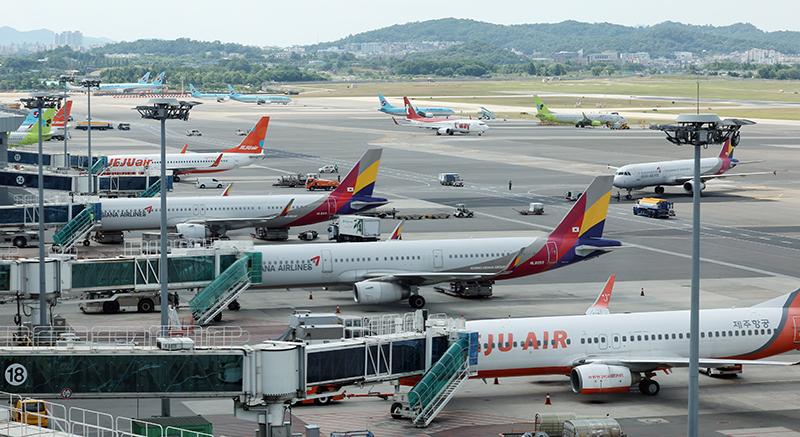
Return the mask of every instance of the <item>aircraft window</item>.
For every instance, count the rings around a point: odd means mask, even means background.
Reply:
[[[599,343],[598,339],[596,336],[594,339],[594,343]]]
[[[699,333],[701,334],[701,338],[705,338],[705,333],[703,332]]]
[[[715,337],[720,337],[720,335],[719,331],[716,331],[715,333]]]
[[[645,341],[648,341],[649,340],[649,336],[647,335],[645,335],[644,338]]]
[[[622,336],[622,341],[625,342],[627,341],[627,337],[626,336]]]
[[[513,347],[517,347],[517,345],[518,345],[516,341],[513,342]]]
[[[686,333],[686,338],[689,339],[690,337],[690,333]]]
[[[601,343],[605,343],[606,341],[605,337],[601,337],[600,340]]]
[[[618,336],[614,336],[614,337],[613,341],[616,342],[620,341],[619,340],[619,337]]]
[[[505,342],[505,347],[508,348],[509,348],[509,342]]]
[[[384,261],[387,261],[387,257],[384,257]]]
[[[662,340],[662,334],[658,334],[658,340]]]
[[[531,340],[528,341],[528,346],[531,347],[533,346],[533,341]]]
[[[733,331],[735,332],[735,336],[739,336],[739,331],[737,330],[738,331]]]
[[[488,344],[486,343],[484,343],[483,346],[484,349],[488,349]]]
[[[642,340],[642,336],[641,335],[637,335],[637,341],[641,341]]]
[[[566,341],[567,345],[570,345],[571,344],[571,340],[568,338]]]
[[[419,260],[422,258],[418,255],[417,258]]]
[[[765,334],[765,330],[763,329],[761,329],[761,335],[764,335]]]
[[[676,339],[676,334],[673,333],[672,335],[672,339]]]
[[[452,258],[452,255],[449,255],[449,258]]]
[[[585,339],[583,338],[581,338],[581,344],[585,344]]]
[[[772,333],[772,332],[771,328],[768,328],[767,331],[767,335],[771,335]]]
[[[541,346],[541,340],[537,340],[537,346]]]
[[[551,346],[555,346],[555,340],[553,340],[555,339],[551,340]]]
[[[491,343],[491,347],[494,348],[495,348],[495,343]]]
[[[730,337],[734,336],[733,335],[731,331],[728,331],[728,336]]]
[[[679,333],[678,335],[679,339],[683,339],[683,333]],[[688,339],[688,334],[687,337]]]
[[[632,335],[630,338],[631,343],[632,342],[636,341],[635,336]]]
[[[726,336],[726,332],[724,331],[722,331],[722,337],[725,337]]]
[[[752,330],[748,330],[747,333],[747,335],[753,335],[752,332]]]

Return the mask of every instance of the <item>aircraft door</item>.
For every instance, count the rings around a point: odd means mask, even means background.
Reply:
[[[620,335],[616,333],[612,333],[611,336],[611,347],[614,349],[619,349],[621,346],[621,337]]]
[[[442,250],[433,250],[433,267],[436,268],[442,268],[443,266],[443,254]]]
[[[548,264],[553,264],[557,261],[558,257],[558,249],[556,241],[547,241],[546,245],[548,257]]]
[[[333,196],[329,196],[327,200],[328,208],[328,213],[329,215],[333,215],[336,213],[337,209],[337,204],[336,200]]]
[[[598,337],[600,341],[598,345],[598,346],[600,350],[604,350],[608,348],[608,342],[607,335],[605,334],[600,334]]]
[[[199,205],[197,204],[193,204],[192,207],[192,214],[195,216],[201,215],[199,213]]]
[[[333,271],[331,254],[330,250],[321,250],[322,266],[322,273],[330,273]]]

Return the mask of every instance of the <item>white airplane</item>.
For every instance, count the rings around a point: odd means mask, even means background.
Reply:
[[[381,149],[369,149],[336,189],[327,194],[277,195],[168,197],[167,225],[189,238],[223,237],[227,231],[252,227],[281,228],[319,223],[328,220],[334,215],[353,214],[388,203],[387,199],[372,196],[380,162]],[[160,225],[160,197],[150,198],[134,198],[102,199],[100,230],[104,233],[135,230],[158,229]]]
[[[54,108],[50,108],[45,110],[42,115],[42,139],[46,141],[52,138],[58,139],[62,139],[65,134],[73,100],[68,100],[56,113]],[[34,109],[29,114],[27,118],[17,130],[8,134],[7,143],[10,146],[18,146],[29,145],[38,143],[39,135],[39,126],[38,109]]]
[[[272,95],[243,95],[236,92],[232,86],[228,84],[229,96],[231,100],[246,102],[253,102],[259,105],[265,103],[269,104],[276,103],[287,105],[292,101],[290,98],[282,96]]]
[[[90,89],[103,93],[128,93],[151,92],[162,91],[166,85],[166,71],[159,74],[149,85],[146,81],[150,77],[150,72],[149,72],[136,83],[100,83],[99,87],[93,87]],[[67,83],[68,88],[75,91],[85,91],[86,87],[77,86]]]
[[[647,163],[631,164],[620,167],[607,166],[612,169],[616,169],[613,186],[627,190],[626,198],[631,199],[631,190],[655,186],[655,194],[664,194],[664,185],[682,185],[686,193],[693,193],[694,187],[694,159],[679,160],[654,162]],[[737,173],[731,174],[725,173],[739,164],[747,164],[761,161],[741,162],[733,157],[733,151],[739,140],[739,134],[736,132],[726,138],[717,157],[709,158],[702,158],[700,162],[701,182],[700,190],[705,189],[705,181],[712,179],[736,176],[744,176],[776,174],[776,172]]]
[[[690,311],[678,311],[608,314],[608,304],[614,279],[613,274],[598,301],[583,315],[470,321],[465,324],[467,330],[479,333],[481,343],[478,355],[477,378],[541,375],[569,375],[572,391],[582,394],[619,393],[629,392],[636,384],[641,393],[652,396],[657,395],[661,387],[653,378],[658,370],[689,366]],[[800,363],[757,360],[798,349],[800,334],[797,323],[800,319],[800,290],[747,308],[700,310],[700,367],[721,368],[745,364],[774,365],[795,365]]]
[[[406,110],[406,116],[405,120],[409,125],[421,128],[434,129],[438,135],[446,134],[451,136],[455,133],[468,133],[473,132],[481,136],[489,127],[484,121],[476,119],[452,119],[446,120],[430,118],[426,118],[419,115],[410,103],[407,97],[404,97],[404,101]],[[399,125],[396,119],[393,118],[394,122]]]
[[[226,101],[230,99],[230,94],[224,93],[200,93],[191,83],[189,84],[191,95],[192,97],[204,99],[214,99],[218,102],[222,102]]]
[[[567,113],[558,113],[552,112],[546,108],[544,104],[538,96],[534,95],[534,99],[537,109],[536,117],[547,122],[563,124],[573,124],[577,127],[610,125],[617,122],[624,123],[628,121],[624,118],[616,113],[606,114]]]
[[[189,174],[199,174],[220,172],[248,165],[264,157],[263,143],[265,138],[269,122],[269,117],[262,117],[256,125],[238,146],[221,152],[205,153],[189,153],[184,150],[179,154],[166,154],[167,170],[173,170],[173,181],[180,182],[180,175]],[[106,173],[110,174],[143,171],[148,168],[153,169],[160,169],[161,159],[160,154],[140,154],[108,155]]]
[[[408,299],[411,307],[422,308],[426,300],[419,294],[418,287],[447,282],[454,283],[453,290],[462,295],[479,292],[484,296],[490,295],[493,281],[515,278],[543,272],[595,257],[621,245],[618,241],[601,238],[611,193],[612,176],[597,176],[592,183],[551,234],[546,237],[500,238],[483,238],[452,240],[394,241],[389,244],[346,243],[330,244],[288,245],[276,250],[274,246],[261,246],[257,248],[262,254],[262,270],[269,281],[262,285],[273,288],[308,287],[327,287],[353,290],[355,301],[364,304],[382,304]]]

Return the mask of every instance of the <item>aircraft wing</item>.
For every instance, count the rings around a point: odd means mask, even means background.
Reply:
[[[577,365],[593,363],[598,363],[612,365],[619,365],[628,367],[635,371],[644,371],[653,370],[661,368],[682,367],[690,367],[689,358],[683,357],[603,357],[591,358],[580,359],[579,361],[573,364]],[[732,359],[700,358],[698,363],[702,367],[707,367],[714,368],[734,366],[738,364],[787,366],[800,365],[800,362],[786,362],[759,360],[745,360],[733,358]]]
[[[762,172],[740,173],[725,173],[717,175],[705,175],[700,177],[704,181],[719,178],[724,178],[738,176],[743,177],[748,176],[763,175],[767,175],[771,174],[776,175],[777,171],[771,172]],[[674,180],[680,184],[693,180],[693,177],[681,177]]]

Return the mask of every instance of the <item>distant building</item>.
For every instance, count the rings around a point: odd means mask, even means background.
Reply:
[[[361,53],[365,55],[374,55],[379,54],[384,52],[383,44],[379,42],[372,42],[368,43],[361,43]]]
[[[83,47],[83,34],[79,31],[67,31],[55,34],[54,43],[55,46],[69,46],[74,49],[78,49]]]
[[[583,51],[582,49],[577,52],[571,52],[563,51],[553,54],[553,63],[563,63],[569,60],[575,61],[579,58],[584,58]]]
[[[693,57],[692,53],[690,52],[674,52],[675,57],[678,62],[691,62]]]
[[[605,51],[598,54],[591,54],[588,56],[589,62],[598,62],[617,63],[621,62],[616,51]]]
[[[619,56],[623,63],[638,63],[646,65],[650,63],[651,61],[649,53],[645,52],[639,52],[635,53],[620,53]]]

